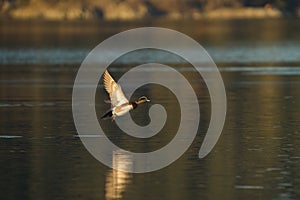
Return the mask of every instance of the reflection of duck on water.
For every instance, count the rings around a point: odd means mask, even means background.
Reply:
[[[110,101],[106,101],[112,104],[111,105],[111,109],[104,114],[101,118],[102,119],[106,118],[110,118],[114,120],[116,116],[121,116],[127,113],[131,110],[136,108],[138,105],[147,102],[151,102],[148,98],[144,96],[140,97],[137,101],[133,102],[129,102],[127,98],[125,96],[122,90],[120,85],[118,85],[112,77],[107,70],[104,73],[103,78],[104,82],[104,86],[109,95],[110,99]]]
[[[125,152],[121,150],[114,150],[112,156],[112,166],[114,169],[109,170],[107,174],[106,173],[105,194],[106,200],[111,200],[122,199],[124,193],[128,187],[132,182],[132,174],[123,171],[132,171],[133,169],[133,159],[132,155],[128,154]]]

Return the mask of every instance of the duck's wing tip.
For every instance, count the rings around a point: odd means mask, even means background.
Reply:
[[[116,83],[116,82],[113,78],[106,69],[103,75],[103,80],[105,89],[108,93],[110,97],[110,102],[112,105],[112,107],[128,102],[128,100],[125,96],[122,90],[120,85]]]
[[[111,94],[113,90],[114,85],[116,85],[117,84],[110,74],[109,74],[108,70],[105,70],[104,74],[103,75],[103,81],[105,89],[109,94]]]

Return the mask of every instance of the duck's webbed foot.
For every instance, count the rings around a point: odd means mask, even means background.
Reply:
[[[111,118],[112,122],[115,120],[115,116],[114,114]]]
[[[110,104],[112,102],[109,100],[104,100],[104,103]]]

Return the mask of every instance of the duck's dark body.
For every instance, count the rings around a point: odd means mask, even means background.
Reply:
[[[101,118],[102,119],[106,118],[110,118],[114,116],[115,115],[119,116],[123,115],[129,111],[135,109],[138,105],[137,103],[133,102],[128,102],[130,103],[123,104],[120,106],[115,107],[111,110],[110,110],[104,114]]]

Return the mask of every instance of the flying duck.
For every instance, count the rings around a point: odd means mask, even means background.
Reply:
[[[113,122],[116,116],[121,116],[127,113],[131,110],[135,109],[138,105],[147,102],[151,102],[148,98],[144,96],[140,97],[137,101],[133,102],[129,102],[127,98],[125,96],[122,90],[120,85],[116,83],[114,79],[112,77],[107,70],[106,70],[103,75],[104,85],[105,89],[109,95],[110,100],[104,102],[109,103],[111,103],[111,109],[104,114],[100,119],[111,118]]]

